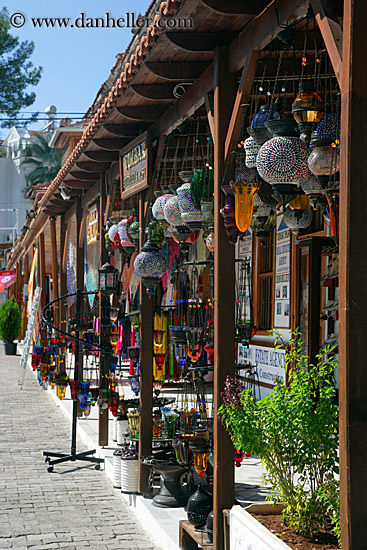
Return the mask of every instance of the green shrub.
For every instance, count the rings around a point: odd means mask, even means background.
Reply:
[[[308,536],[313,536],[322,528],[330,528],[334,525],[334,531],[338,536],[338,523],[340,519],[338,507],[338,486],[334,476],[338,471],[338,407],[335,403],[336,388],[333,376],[337,363],[330,355],[330,350],[321,350],[317,358],[317,365],[308,367],[308,358],[303,354],[301,336],[296,331],[287,346],[276,343],[276,349],[286,347],[285,363],[288,376],[288,387],[283,381],[277,380],[273,391],[262,400],[255,402],[252,391],[243,389],[239,381],[228,378],[223,395],[223,404],[219,410],[219,414],[236,448],[253,453],[260,457],[266,468],[266,481],[270,482],[273,488],[272,499],[284,503],[283,519],[298,532]]]
[[[0,308],[0,338],[5,342],[10,343],[19,338],[21,326],[21,312],[19,306],[15,300],[14,296],[9,300],[5,301]]]

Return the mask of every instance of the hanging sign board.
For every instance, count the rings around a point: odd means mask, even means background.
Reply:
[[[253,240],[252,229],[253,228],[249,227],[244,235],[239,241],[239,256],[241,260],[245,257],[249,257],[251,260],[252,252],[252,242]]]
[[[239,343],[238,350],[238,364],[247,364],[256,365],[259,381],[272,385],[274,385],[276,378],[278,378],[282,381],[284,381],[286,377],[285,372],[285,349],[276,349],[259,345],[254,345],[250,344],[248,348]]]
[[[148,185],[148,144],[147,133],[145,133],[122,150],[120,158],[120,171],[121,193],[121,198],[124,199],[145,189]]]
[[[291,239],[291,233],[284,221],[283,215],[277,217],[276,246],[275,284],[274,326],[281,328],[289,328],[290,324],[290,261]]]
[[[94,206],[88,213],[86,222],[87,226],[87,244],[97,241],[99,237],[99,219],[97,206]]]

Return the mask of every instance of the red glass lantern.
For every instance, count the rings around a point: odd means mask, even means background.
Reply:
[[[77,380],[70,380],[69,382],[71,394],[71,399],[75,401],[76,399],[77,401],[78,389],[79,391],[80,382]]]
[[[235,449],[234,455],[235,465],[236,467],[240,467],[245,455],[244,456],[244,452],[240,449]]]

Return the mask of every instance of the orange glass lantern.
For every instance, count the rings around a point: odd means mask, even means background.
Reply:
[[[208,454],[210,449],[209,434],[209,430],[201,426],[195,429],[194,434],[193,442],[190,444],[190,448],[194,456],[194,466],[197,473],[200,478],[203,478],[207,468]]]
[[[321,120],[323,113],[323,101],[316,91],[314,83],[312,80],[307,80],[300,83],[299,89],[299,93],[292,105],[292,113],[301,133],[305,136],[305,141],[309,143],[312,130],[313,130],[315,125]]]
[[[259,188],[258,184],[254,182],[237,181],[236,183],[232,183],[232,187],[234,191],[235,201],[235,219],[236,225],[239,231],[245,233],[250,225],[252,219],[254,199],[255,195]]]
[[[59,374],[59,376],[55,379],[56,385],[56,390],[57,396],[61,401],[65,396],[65,394],[68,383],[68,377],[66,373],[67,372],[64,372]]]

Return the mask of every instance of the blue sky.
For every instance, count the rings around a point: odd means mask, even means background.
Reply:
[[[66,28],[34,28],[30,19],[36,17],[69,17],[74,20],[84,11],[86,17],[105,17],[106,11],[114,18],[126,17],[126,12],[134,12],[137,17],[139,13],[145,14],[151,0],[109,0],[105,3],[100,0],[92,0],[82,2],[78,0],[64,0],[60,2],[51,2],[47,0],[11,0],[4,4],[0,3],[0,7],[6,6],[10,14],[22,13],[27,21],[21,29],[12,28],[11,33],[23,40],[32,40],[35,44],[35,50],[32,59],[34,65],[43,67],[42,79],[35,89],[37,101],[27,110],[43,112],[46,107],[52,104],[57,107],[58,112],[85,112],[92,103],[102,83],[106,80],[115,61],[116,54],[124,51],[132,37],[131,29],[121,28]],[[5,136],[8,130],[1,130],[1,137]],[[33,129],[40,129],[40,123],[32,126]]]

